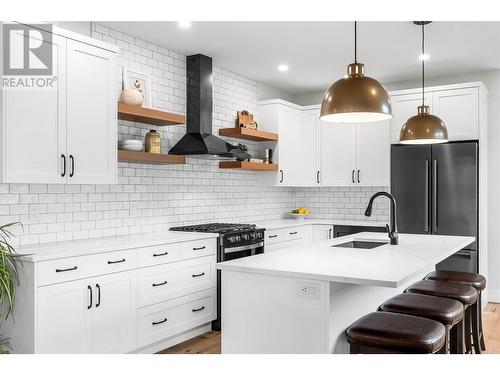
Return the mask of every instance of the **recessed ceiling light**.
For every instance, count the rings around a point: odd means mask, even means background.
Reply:
[[[285,72],[289,70],[289,69],[288,65],[284,64],[280,64],[278,67],[278,70],[282,72]]]
[[[425,61],[429,59],[430,57],[430,55],[426,53],[422,53],[424,54],[420,54],[418,58],[421,62],[423,60]]]
[[[191,26],[191,22],[189,21],[179,21],[178,24],[179,27],[182,28],[190,28]]]

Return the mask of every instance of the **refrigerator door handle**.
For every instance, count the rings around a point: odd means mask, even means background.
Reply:
[[[427,158],[425,161],[425,193],[424,222],[424,230],[426,233],[429,232],[429,161]]]
[[[432,191],[433,196],[432,199],[432,206],[433,204],[432,211],[432,218],[433,232],[437,234],[438,228],[437,206],[438,204],[437,199],[438,191],[437,193],[438,186],[437,188],[438,180],[437,173],[438,163],[437,159],[433,159],[433,173],[432,184],[433,182]]]

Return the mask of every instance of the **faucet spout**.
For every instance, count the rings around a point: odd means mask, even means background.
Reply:
[[[365,216],[370,217],[372,214],[373,201],[380,196],[385,196],[390,200],[391,204],[391,209],[390,226],[386,225],[387,230],[391,245],[398,245],[398,231],[397,227],[396,206],[396,201],[394,197],[390,194],[384,191],[375,193],[370,199],[365,212]]]

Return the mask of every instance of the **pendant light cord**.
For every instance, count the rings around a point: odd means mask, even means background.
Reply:
[[[422,53],[421,57],[422,61],[422,106],[424,106],[425,98],[425,30],[425,26],[423,22],[422,24],[422,43],[421,47]]]
[[[354,40],[355,38],[354,45],[354,63],[357,63],[357,21],[354,21]]]

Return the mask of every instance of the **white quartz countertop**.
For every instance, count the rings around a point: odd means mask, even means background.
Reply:
[[[23,257],[24,261],[34,262],[76,256],[87,255],[127,249],[181,242],[212,238],[217,238],[219,234],[209,233],[183,232],[166,231],[164,232],[158,232],[139,234],[121,236],[107,237],[98,239],[67,241],[36,245],[32,245],[21,247],[18,251],[19,254],[28,254]]]
[[[318,219],[306,218],[302,219],[290,218],[286,219],[281,219],[262,221],[256,222],[257,227],[261,228],[265,228],[267,230],[272,230],[290,227],[292,226],[315,225],[338,225],[361,226],[367,226],[384,227],[388,222],[372,221],[344,220],[326,219]]]
[[[232,271],[267,274],[279,276],[346,283],[389,287],[396,288],[473,242],[475,237],[404,234],[399,234],[399,245],[392,245],[386,244],[373,249],[357,249],[337,247],[331,245],[357,240],[389,240],[386,233],[363,232],[313,244],[296,246],[254,256],[234,260],[217,264],[217,268],[223,271]]]

